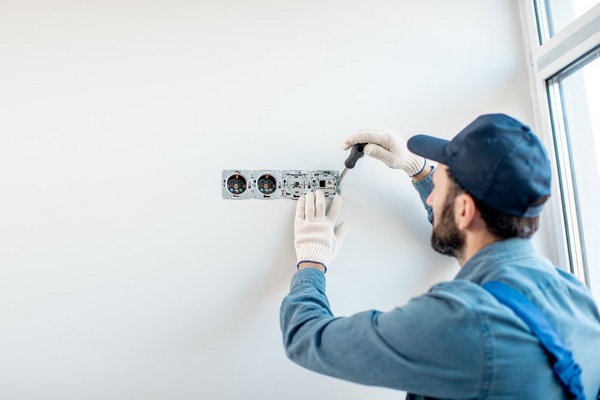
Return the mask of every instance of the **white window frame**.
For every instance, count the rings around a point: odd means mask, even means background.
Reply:
[[[581,58],[600,45],[600,4],[598,4],[540,45],[534,0],[519,0],[528,65],[535,118],[536,130],[546,146],[552,163],[553,173],[553,182],[552,197],[546,209],[546,218],[549,222],[549,229],[556,246],[551,247],[555,252],[554,256],[558,265],[571,271],[582,281],[588,283],[585,266],[576,206],[575,191],[570,159],[566,142],[564,126],[556,126],[558,131],[562,130],[561,134],[553,135],[553,122],[548,92],[548,80]],[[561,106],[551,108],[555,112],[561,112]],[[559,118],[554,121],[560,123],[563,118]]]

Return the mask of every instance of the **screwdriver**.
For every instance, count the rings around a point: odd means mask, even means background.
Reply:
[[[364,156],[364,148],[368,143],[357,143],[352,146],[350,155],[345,161],[345,168],[340,176],[338,183],[339,185],[349,169],[353,169],[355,166],[357,161]]]

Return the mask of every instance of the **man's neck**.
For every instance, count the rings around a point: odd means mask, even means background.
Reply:
[[[461,254],[457,255],[457,259],[461,268],[476,254],[481,250],[491,244],[502,239],[497,237],[486,232],[486,234],[479,234],[473,235],[468,233],[465,241],[465,245]]]

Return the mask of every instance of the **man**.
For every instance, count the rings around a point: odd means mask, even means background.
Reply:
[[[581,375],[574,366],[567,372],[578,376],[580,398],[597,399],[600,386],[600,315],[589,290],[574,277],[536,254],[530,239],[538,227],[539,215],[551,190],[549,161],[541,143],[528,127],[507,115],[481,115],[450,141],[422,135],[411,138],[408,144],[388,130],[363,130],[346,140],[345,149],[356,143],[367,143],[364,152],[394,168],[402,169],[410,176],[424,203],[433,226],[431,244],[435,251],[457,258],[461,268],[454,280],[436,285],[427,293],[390,312],[368,311],[344,318],[335,318],[331,313],[325,291],[325,272],[339,251],[348,228],[347,222],[335,227],[342,197],[335,196],[327,213],[323,194],[318,191],[298,201],[295,220],[295,244],[298,272],[293,276],[290,292],[281,305],[281,325],[286,353],[294,362],[314,371],[353,382],[408,391],[408,399],[569,399],[568,390],[551,366],[552,359],[524,320],[481,285],[498,280],[524,295],[550,321],[572,359],[581,369]],[[436,168],[429,166],[424,158],[439,162]]]

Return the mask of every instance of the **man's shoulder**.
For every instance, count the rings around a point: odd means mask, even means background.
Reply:
[[[475,303],[479,303],[483,297],[487,297],[486,291],[478,283],[465,279],[455,279],[450,281],[441,282],[433,286],[426,295],[435,297],[464,304],[465,305],[471,305]]]
[[[459,279],[442,282],[432,286],[428,292],[412,300],[409,304],[414,303],[421,304],[423,308],[430,308],[436,311],[429,315],[443,315],[443,319],[450,319],[463,320],[462,327],[466,328],[480,325],[486,317],[485,315],[491,312],[495,312],[497,306],[496,301],[491,294],[478,284],[469,280]],[[463,323],[467,320],[471,320],[469,324]]]

